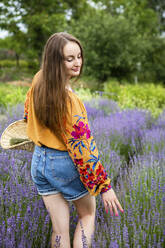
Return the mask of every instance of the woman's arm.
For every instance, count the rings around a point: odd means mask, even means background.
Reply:
[[[87,188],[91,195],[95,196],[101,193],[107,192],[110,188],[111,190],[110,179],[106,171],[100,161],[100,159],[95,141],[92,135],[91,136],[91,131],[88,122],[86,110],[82,102],[77,98],[74,102],[72,106],[72,111],[69,116],[66,122],[66,132],[64,136],[64,140],[67,147],[68,152],[80,174],[80,178],[86,188]]]
[[[65,136],[64,134],[64,139],[69,153],[73,161],[79,172],[81,180],[90,193],[90,194],[95,196],[101,193],[102,199],[104,204],[105,210],[108,214],[108,210],[109,208],[112,216],[114,211],[115,215],[118,216],[118,208],[121,212],[125,212],[124,211],[118,200],[114,191],[111,186],[109,177],[103,166],[100,161],[97,147],[94,139],[92,135],[91,136],[91,131],[88,122],[87,113],[84,104],[78,98],[76,105],[74,101],[73,110],[70,115],[70,124],[66,123],[67,130]]]

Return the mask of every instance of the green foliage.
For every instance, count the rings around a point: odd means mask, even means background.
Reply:
[[[85,73],[89,75],[94,75],[98,80],[103,81],[110,77],[116,77],[120,79],[124,78],[128,79],[138,71],[138,63],[142,63],[146,61],[146,53],[150,47],[150,41],[147,35],[143,35],[139,33],[136,21],[129,22],[131,21],[123,15],[112,16],[108,13],[101,10],[93,10],[88,12],[77,22],[72,21],[70,28],[67,30],[72,33],[76,36],[82,41],[85,51],[86,64],[85,65]]]
[[[146,61],[142,61],[140,69],[139,74],[137,73],[138,76],[140,81],[145,81],[147,80],[161,82],[159,81],[165,82],[165,69],[164,71],[165,65],[165,59],[164,61],[165,53],[165,38],[157,37],[153,37],[151,41],[150,39],[150,45],[146,51]]]
[[[13,1],[9,1],[3,0],[1,11],[3,18],[1,18],[0,24],[1,28],[7,29],[11,35],[9,38],[8,46],[15,51],[19,55],[22,53],[26,54],[30,59],[34,58],[41,59],[41,54],[45,43],[47,39],[52,33],[57,32],[62,29],[64,29],[65,23],[65,8],[56,1],[38,2],[38,3],[31,1],[19,0],[17,2]],[[23,25],[25,30],[23,32],[19,26]],[[11,7],[13,10],[11,13]]]
[[[64,13],[51,13],[51,15],[47,12],[42,11],[44,12],[39,13],[37,12],[33,14],[30,18],[26,18],[26,24],[28,27],[28,34],[27,34],[30,41],[27,46],[31,49],[27,52],[27,56],[30,58],[34,58],[38,57],[39,61],[41,60],[41,55],[45,44],[47,40],[52,33],[59,32],[65,29],[66,23],[65,17]]]
[[[96,94],[93,93],[92,95],[91,91],[87,88],[88,89],[80,88],[79,89],[75,89],[75,93],[79,96],[82,101],[86,101],[90,100],[94,97],[95,97]]]
[[[108,81],[104,83],[104,92],[107,97],[115,101],[118,101],[118,95],[120,94],[121,88],[120,83],[115,79],[111,79],[113,80],[108,80]]]
[[[66,31],[67,20],[68,18],[67,16],[68,12],[72,13],[73,18],[78,19],[82,14],[88,5],[86,0],[78,1],[71,1],[73,0],[66,1],[64,0],[59,2],[58,0],[40,1],[36,1],[30,0],[31,1],[22,0],[12,1],[2,0],[1,9],[0,13],[1,13],[0,27],[9,31],[11,37],[9,37],[10,41],[10,47],[19,54],[23,53],[32,58],[37,58],[40,62],[42,52],[46,41],[50,35],[56,32]]]
[[[0,83],[0,106],[6,106],[4,107],[15,105],[19,103],[24,103],[27,91],[28,91],[29,87],[24,87],[26,86],[20,87],[14,86],[6,84]],[[92,92],[88,89],[80,88],[79,89],[75,89],[75,92],[81,99],[83,101],[91,100],[94,96],[95,98],[97,94],[91,93]]]
[[[151,8],[157,13],[158,17],[158,22],[160,30],[161,31],[165,30],[165,18],[164,14],[165,8],[165,1],[163,0],[157,0],[159,1],[152,0],[148,0],[147,2],[150,8]]]
[[[29,63],[28,62],[28,67],[0,67],[0,83],[4,83],[6,82],[19,80],[20,81],[25,81],[30,83],[34,74],[38,71],[38,67],[37,70],[29,67]]]
[[[99,80],[95,78],[95,75],[82,75],[80,79],[74,82],[73,82],[72,86],[73,84],[74,88],[88,88],[92,91],[91,92],[99,91],[97,90],[103,90],[103,84],[102,84],[98,81]]]
[[[25,101],[25,97],[28,89],[28,87],[18,87],[10,85],[0,84],[0,106],[2,106],[6,107],[15,105],[19,103],[23,103]]]
[[[10,36],[4,39],[0,40],[0,46],[4,49],[14,50],[17,67],[22,54],[28,59],[30,67],[36,68],[32,60],[37,59],[40,65],[42,52],[46,41],[51,34],[56,32],[67,31],[78,37],[83,43],[85,50],[85,75],[92,75],[101,82],[105,81],[110,77],[117,77],[120,81],[123,79],[130,81],[136,76],[141,81],[153,81],[151,82],[165,81],[164,63],[165,39],[159,37],[163,29],[164,17],[164,5],[161,0],[156,2],[146,0],[142,1],[136,0],[119,1],[97,0],[90,1],[84,0],[80,1],[66,0],[59,1],[57,0],[41,1],[11,0],[12,1],[2,0],[0,12],[1,13],[0,28],[8,30]],[[92,7],[91,2],[95,2],[97,7]]]
[[[154,116],[158,116],[162,111],[165,106],[165,88],[160,84],[156,85],[152,83],[134,84],[121,84],[114,80],[113,81],[109,81],[104,84],[104,95],[108,98],[116,101],[121,109],[125,109],[129,108],[134,109],[134,108],[145,109],[149,110]],[[26,93],[29,87],[18,87],[6,84],[0,83],[0,106],[14,105],[18,103],[23,103],[25,99]],[[100,98],[98,93],[92,92],[89,88],[74,88],[75,93],[80,97],[82,101],[91,101],[92,99],[98,102]],[[97,105],[94,102],[92,103]]]
[[[16,61],[10,60],[0,60],[0,69],[2,66],[2,68],[6,67],[10,68],[18,66],[16,65]],[[24,60],[20,60],[19,63],[19,67],[28,67],[28,62]]]
[[[161,8],[162,3],[159,3],[162,1],[154,1],[155,3],[152,2],[148,0],[138,1],[140,0],[129,0],[125,1],[121,0],[116,1],[102,0],[94,0],[95,2],[99,2],[102,4],[102,8],[104,5],[104,11],[111,14],[111,15],[116,16],[122,13],[131,23],[135,22],[138,28],[138,31],[144,34],[146,31],[149,35],[149,33],[158,31],[158,26],[159,22],[158,13]]]
[[[159,37],[158,18],[157,13],[150,6],[147,1],[135,1],[131,0],[127,1],[113,1],[101,0],[96,10],[89,10],[78,22],[73,21],[69,29],[68,30],[80,39],[84,45],[86,62],[85,73],[88,75],[95,75],[96,78],[101,81],[105,81],[110,77],[117,77],[120,81],[124,79],[131,82],[135,76],[141,81],[152,81],[156,82],[161,81],[165,81],[164,68],[164,39]],[[93,2],[98,2],[97,0]]]
[[[133,87],[130,85],[127,86],[122,88],[121,94],[119,96],[119,102],[122,108],[129,108],[127,107],[135,108],[135,107],[143,109],[147,109],[149,110],[156,115],[160,113],[161,111],[165,106],[165,90],[161,85],[147,84],[144,84],[140,85],[136,85]]]
[[[131,108],[131,109],[135,108],[146,109],[150,111],[156,116],[161,113],[163,108],[165,108],[165,88],[160,84],[147,83],[137,84],[128,84],[128,83],[123,85],[118,83],[119,82],[112,82],[110,81],[104,84],[104,90],[108,98],[112,99],[117,101],[119,105],[122,109]]]
[[[0,47],[2,48],[6,48],[4,49],[8,48],[10,50],[14,51],[15,55],[17,54],[17,55],[21,54],[22,51],[26,49],[26,42],[25,33],[21,32],[18,28],[19,27],[15,27],[15,32],[13,29],[13,25],[12,27],[12,31],[14,34],[13,36],[9,36],[3,39],[0,39]]]

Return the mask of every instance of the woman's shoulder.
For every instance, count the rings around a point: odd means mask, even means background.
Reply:
[[[70,96],[72,100],[79,102],[79,104],[83,104],[81,100],[77,94],[72,90],[73,91],[69,90],[68,89],[69,96]]]
[[[32,82],[32,86],[34,86],[38,81],[41,77],[42,73],[42,70],[39,70],[33,77]]]
[[[69,91],[69,95],[71,99],[72,105],[72,109],[73,113],[76,112],[74,113],[81,114],[86,114],[86,109],[83,102],[82,101],[76,93],[72,91]]]

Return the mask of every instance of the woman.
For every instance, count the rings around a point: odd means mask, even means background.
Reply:
[[[35,76],[26,97],[24,118],[27,123],[27,133],[30,139],[33,140],[36,146],[33,155],[31,167],[31,175],[39,193],[42,197],[51,218],[53,231],[51,241],[51,246],[55,247],[57,237],[60,237],[60,247],[70,248],[69,225],[69,208],[68,201],[72,201],[76,208],[79,218],[76,229],[74,234],[73,247],[78,248],[83,247],[81,226],[82,227],[89,247],[91,243],[91,236],[94,231],[94,226],[96,206],[95,197],[100,193],[104,204],[106,212],[110,209],[111,216],[114,212],[118,217],[118,209],[122,212],[124,212],[110,184],[110,180],[104,168],[100,162],[97,148],[89,128],[86,110],[82,102],[71,89],[70,84],[70,79],[80,75],[83,67],[83,51],[80,42],[74,37],[66,33],[55,33],[50,37],[45,45],[41,69]]]

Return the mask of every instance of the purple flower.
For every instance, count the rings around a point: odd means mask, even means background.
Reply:
[[[152,119],[149,113],[139,110],[129,110],[121,111],[116,108],[116,112],[111,108],[110,113],[105,111],[109,103],[103,100],[97,106],[87,107],[91,130],[96,141],[100,155],[100,159],[111,179],[111,183],[121,204],[125,210],[123,215],[120,213],[118,217],[107,215],[104,210],[104,206],[100,196],[96,198],[97,210],[96,208],[95,232],[92,238],[92,247],[155,247],[153,246],[163,247],[165,240],[165,223],[164,214],[165,196],[164,198],[165,186],[164,180],[165,174],[165,147],[164,143],[165,135],[165,112],[156,120]],[[19,248],[36,246],[42,248],[50,245],[51,231],[51,225],[50,218],[40,196],[38,196],[36,188],[31,178],[30,170],[30,166],[32,154],[26,151],[8,150],[4,150],[0,148],[0,178],[1,182],[0,187],[0,247],[17,247]],[[23,106],[19,105],[5,113],[8,120],[0,123],[0,132],[2,132],[7,125],[16,120],[22,118]],[[78,221],[78,216],[74,206],[70,203],[70,226],[71,240],[73,240],[73,234]],[[85,247],[87,245],[85,233],[82,227],[82,241]],[[84,125],[80,125],[80,129],[89,129]],[[83,135],[88,135],[85,131]],[[129,156],[129,160],[125,159]]]

